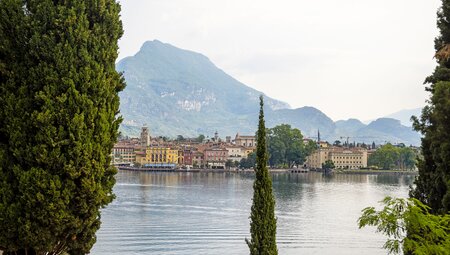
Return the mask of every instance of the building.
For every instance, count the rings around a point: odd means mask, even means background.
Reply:
[[[329,149],[319,149],[315,151],[312,154],[307,157],[306,162],[305,164],[307,168],[312,169],[321,169],[322,167],[322,163],[330,159],[329,156]]]
[[[150,146],[150,140],[151,140],[148,127],[144,126],[143,128],[142,126],[140,137],[140,145],[144,148]]]
[[[200,167],[204,166],[204,153],[198,151],[194,151],[192,155],[192,166],[195,167]]]
[[[320,148],[328,148],[329,147],[329,143],[325,141],[320,141],[317,143]]]
[[[362,148],[354,148],[350,149],[346,148],[338,148],[341,150],[333,150],[330,154],[330,158],[334,163],[336,169],[359,169],[367,167],[368,156],[367,155],[367,150]]]
[[[242,158],[247,158],[248,155],[247,150],[246,148],[242,146],[232,145],[226,145],[225,148],[227,150],[228,156],[227,160],[231,160],[235,162],[240,162]]]
[[[116,166],[121,165],[131,165],[135,162],[136,158],[135,150],[135,146],[132,144],[124,142],[120,142],[116,144],[115,144],[112,150],[111,157],[111,163]]]
[[[254,136],[242,136],[237,133],[234,142],[235,140],[235,145],[239,146],[250,147],[256,147],[256,137]]]
[[[208,168],[218,168],[223,169],[225,168],[225,164],[228,158],[228,150],[224,148],[221,148],[217,147],[215,148],[208,148],[204,150],[204,165]]]
[[[184,154],[183,152],[184,156],[184,165],[189,166],[193,166],[193,159],[195,151],[190,148],[186,148],[188,149],[184,149]]]
[[[166,147],[147,147],[145,150],[145,154],[141,153],[136,153],[136,161],[144,167],[157,168],[173,168],[177,167],[182,160],[179,150],[177,149]]]
[[[336,169],[358,169],[367,167],[367,162],[368,156],[367,150],[363,148],[353,148],[331,147],[327,147],[323,148],[320,148],[313,153],[307,157],[306,167],[312,169],[321,169],[322,165],[325,161],[329,160],[333,161]]]

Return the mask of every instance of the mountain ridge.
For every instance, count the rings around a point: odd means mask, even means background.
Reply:
[[[118,62],[116,66],[118,71],[123,72],[127,85],[124,91],[120,93],[121,101],[121,113],[124,118],[124,122],[121,126],[121,131],[126,135],[137,135],[141,126],[146,123],[150,128],[153,134],[176,137],[176,135],[193,136],[200,134],[211,135],[216,131],[223,136],[239,133],[253,134],[256,129],[259,104],[258,97],[262,93],[238,81],[216,66],[205,55],[173,46],[156,40],[145,42],[139,51],[133,56],[127,57]],[[287,103],[265,96],[265,109],[267,126],[272,127],[279,124],[286,123],[301,129],[304,135],[310,137],[316,136],[319,129],[322,138],[332,141],[343,136],[361,136],[359,129],[373,134],[377,141],[396,140],[409,144],[417,144],[421,141],[414,134],[403,128],[400,123],[385,121],[386,128],[376,126],[364,125],[358,120],[339,121],[335,122],[322,112],[316,108],[309,106],[293,109]],[[401,136],[397,134],[400,130],[406,134]]]

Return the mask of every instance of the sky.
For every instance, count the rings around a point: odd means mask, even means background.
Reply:
[[[423,85],[424,78],[431,74],[436,64],[434,58],[434,38],[439,34],[436,25],[436,12],[440,5],[438,0],[269,0],[121,0],[124,34],[119,43],[120,50],[119,59],[134,55],[145,41],[156,39],[174,46],[204,54],[218,67],[245,84],[262,92],[271,97],[288,103],[294,108],[309,106],[316,107],[334,120],[353,118],[364,120],[376,119],[401,110],[422,107],[429,96]]]

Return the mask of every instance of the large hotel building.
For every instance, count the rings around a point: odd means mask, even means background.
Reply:
[[[367,163],[368,157],[367,150],[363,148],[352,148],[334,147],[330,147],[320,148],[314,152],[314,153],[307,157],[306,167],[312,169],[318,169],[322,168],[322,164],[329,160],[333,161],[336,169],[358,169],[367,167]]]

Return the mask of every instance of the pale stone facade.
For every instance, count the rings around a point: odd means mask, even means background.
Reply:
[[[314,153],[307,157],[306,166],[311,169],[321,169],[322,165],[325,161],[329,160],[333,161],[336,169],[358,169],[367,167],[367,160],[368,158],[367,154],[367,150],[363,148],[353,148],[331,147],[321,148],[314,152]]]
[[[256,137],[254,136],[242,136],[237,133],[235,139],[235,143],[237,146],[252,147],[256,147]]]
[[[305,163],[307,168],[312,169],[321,169],[322,167],[322,163],[326,162],[325,161],[330,159],[329,157],[329,153],[330,153],[329,149],[319,149],[317,150],[309,156],[307,158],[306,163]]]
[[[135,162],[136,159],[135,148],[134,146],[130,144],[118,143],[116,144],[115,144],[112,150],[111,157],[112,161],[111,161],[113,165],[130,165]]]
[[[140,145],[144,148],[150,146],[150,136],[148,127],[144,127],[146,126],[142,127],[140,137]]]
[[[236,162],[240,162],[242,158],[247,158],[246,148],[241,146],[226,146],[225,148],[227,149],[228,153],[228,160],[231,160]]]

